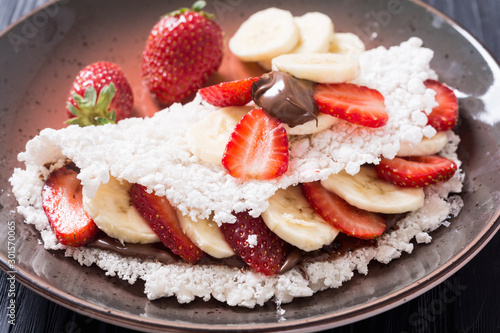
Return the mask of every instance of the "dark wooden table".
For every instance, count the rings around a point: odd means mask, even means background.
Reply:
[[[389,311],[353,324],[325,331],[328,332],[500,332],[500,276],[500,234],[497,234],[477,256],[458,272],[441,284],[417,298]],[[135,331],[119,327],[79,314],[53,303],[21,285],[16,285],[16,326],[9,325],[7,321],[7,275],[0,271],[0,332],[54,332],[58,333],[67,332],[75,333],[86,332],[135,332]],[[479,39],[496,58],[500,60],[500,0],[423,0],[452,18]],[[0,31],[48,0],[0,0]]]

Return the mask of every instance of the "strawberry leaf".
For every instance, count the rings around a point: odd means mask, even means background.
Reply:
[[[94,107],[96,102],[97,97],[97,93],[94,87],[90,87],[86,89],[84,95],[84,100],[87,104],[90,107]]]
[[[76,116],[80,116],[81,114],[80,110],[75,107],[72,103],[68,102],[67,103],[67,108],[70,112],[72,115]]]
[[[108,111],[116,91],[115,85],[112,83],[105,85],[97,95],[97,93],[94,87],[90,87],[85,90],[83,98],[81,95],[74,93],[72,95],[73,99],[77,105],[76,107],[70,102],[67,103],[68,109],[75,117],[66,121],[67,124],[75,124],[81,126],[100,125],[112,123],[116,123],[116,114],[114,110]]]

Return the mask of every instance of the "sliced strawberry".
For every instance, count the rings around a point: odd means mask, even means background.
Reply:
[[[258,272],[269,275],[277,274],[282,266],[286,257],[288,244],[282,240],[267,227],[261,217],[254,218],[246,212],[234,213],[236,217],[236,223],[232,224],[227,223],[223,224],[220,229],[223,233],[228,244],[232,247],[236,254],[240,256],[244,262]]]
[[[357,208],[351,205],[334,193],[327,190],[318,182],[302,183],[302,189],[307,199],[315,211],[323,217],[328,222],[345,234],[358,238],[365,239],[371,239],[381,235],[386,228],[385,220],[381,215],[363,210]]]
[[[137,184],[133,184],[130,190],[130,196],[133,205],[149,224],[154,232],[158,235],[162,243],[174,253],[190,263],[196,263],[204,254],[183,232],[180,226],[175,210],[164,196],[158,196],[153,193],[148,193],[144,186]]]
[[[94,222],[89,216],[83,207],[82,196],[82,186],[79,179],[77,178],[78,172],[75,166],[66,166],[56,170],[51,173],[42,188],[42,206],[52,228],[59,242],[64,245],[76,247],[84,245],[92,240],[99,230]]]
[[[438,131],[444,131],[452,129],[457,124],[458,118],[458,101],[456,96],[452,90],[443,84],[437,81],[428,79],[424,82],[425,86],[437,92],[435,98],[439,105],[434,108],[428,116],[428,124],[435,128]]]
[[[451,178],[457,170],[457,165],[452,161],[446,158],[436,155],[428,155],[426,156],[404,157],[396,157],[392,160],[383,158],[380,163],[376,168],[377,176],[381,179],[403,187],[422,187],[442,181],[445,181]]]
[[[220,107],[237,106],[247,105],[252,99],[251,87],[253,82],[257,81],[260,78],[252,78],[254,77],[236,81],[226,82],[200,89],[199,92],[203,99],[212,105]]]
[[[341,83],[337,84],[317,84],[314,89],[314,97],[320,112],[328,114],[345,120],[352,123],[363,126],[377,128],[385,125],[389,118],[385,110],[385,100],[382,94],[376,90],[363,86],[347,83]]]
[[[233,177],[237,178],[266,180],[275,178],[286,172],[288,165],[289,152],[288,149],[288,140],[285,128],[279,120],[270,116],[263,109],[254,109],[244,116],[236,126],[230,138],[222,159],[222,164]]]

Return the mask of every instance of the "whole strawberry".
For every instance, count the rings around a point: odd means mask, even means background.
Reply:
[[[146,86],[162,105],[169,105],[175,102],[180,102],[191,95],[204,85],[210,75],[217,70],[222,60],[224,49],[224,35],[220,26],[212,20],[212,16],[200,10],[206,5],[203,1],[199,1],[194,4],[192,9],[182,8],[163,17],[153,28],[148,38],[142,57],[142,76]]]
[[[97,62],[83,68],[76,77],[71,88],[67,102],[67,111],[70,118],[67,122],[69,124],[76,124],[82,126],[97,125],[107,123],[113,123],[130,116],[133,106],[133,97],[132,90],[121,68],[116,64],[108,62]]]

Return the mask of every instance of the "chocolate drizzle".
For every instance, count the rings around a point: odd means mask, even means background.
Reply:
[[[161,243],[143,244],[125,243],[123,244],[118,240],[108,236],[103,232],[101,230],[91,242],[86,245],[88,247],[117,253],[125,257],[135,257],[144,260],[154,260],[166,264],[170,264],[178,262],[182,262],[182,259],[173,253]],[[241,268],[247,266],[240,258],[235,256],[228,258],[218,259],[208,256],[203,256],[197,264],[202,265],[223,265]]]
[[[343,255],[349,251],[353,251],[362,247],[377,247],[377,239],[363,240],[340,233],[333,243],[318,250],[310,252],[306,252],[294,247],[288,253],[278,273],[282,274],[296,267],[297,267],[305,280],[309,279],[305,266],[306,262],[317,261],[332,260]],[[137,244],[127,243],[123,244],[117,240],[108,236],[103,232],[99,232],[95,238],[87,246],[87,247],[114,252],[126,257],[135,257],[144,260],[154,260],[166,264],[182,262],[182,259],[172,253],[160,243],[148,244]],[[196,265],[221,265],[243,269],[248,267],[239,257],[235,256],[222,259],[218,259],[208,256],[204,256]],[[405,214],[397,214],[393,215],[384,215],[387,225],[386,232],[397,229],[396,222],[404,218]]]
[[[373,247],[377,247],[377,239],[372,239],[368,240],[360,239],[346,235],[340,232],[332,244],[323,247],[322,249],[310,252],[306,252],[299,249],[295,248],[289,252],[279,272],[277,273],[282,274],[296,267],[298,268],[305,280],[310,280],[304,265],[308,262],[319,261],[332,260],[343,255],[349,251],[353,251],[359,248],[368,246]]]
[[[307,80],[298,79],[286,73],[277,71],[265,74],[257,81],[252,84],[252,96],[255,103],[266,111],[270,115],[278,119],[291,127],[297,126],[314,119],[317,121],[318,107],[313,96],[313,91],[314,83]]]
[[[108,236],[102,232],[99,232],[96,236],[86,247],[97,248],[101,250],[105,250],[114,252],[126,257],[136,257],[144,260],[151,259],[167,264],[178,263],[181,259],[176,256],[166,249],[161,243],[147,244],[122,243],[115,239]]]

